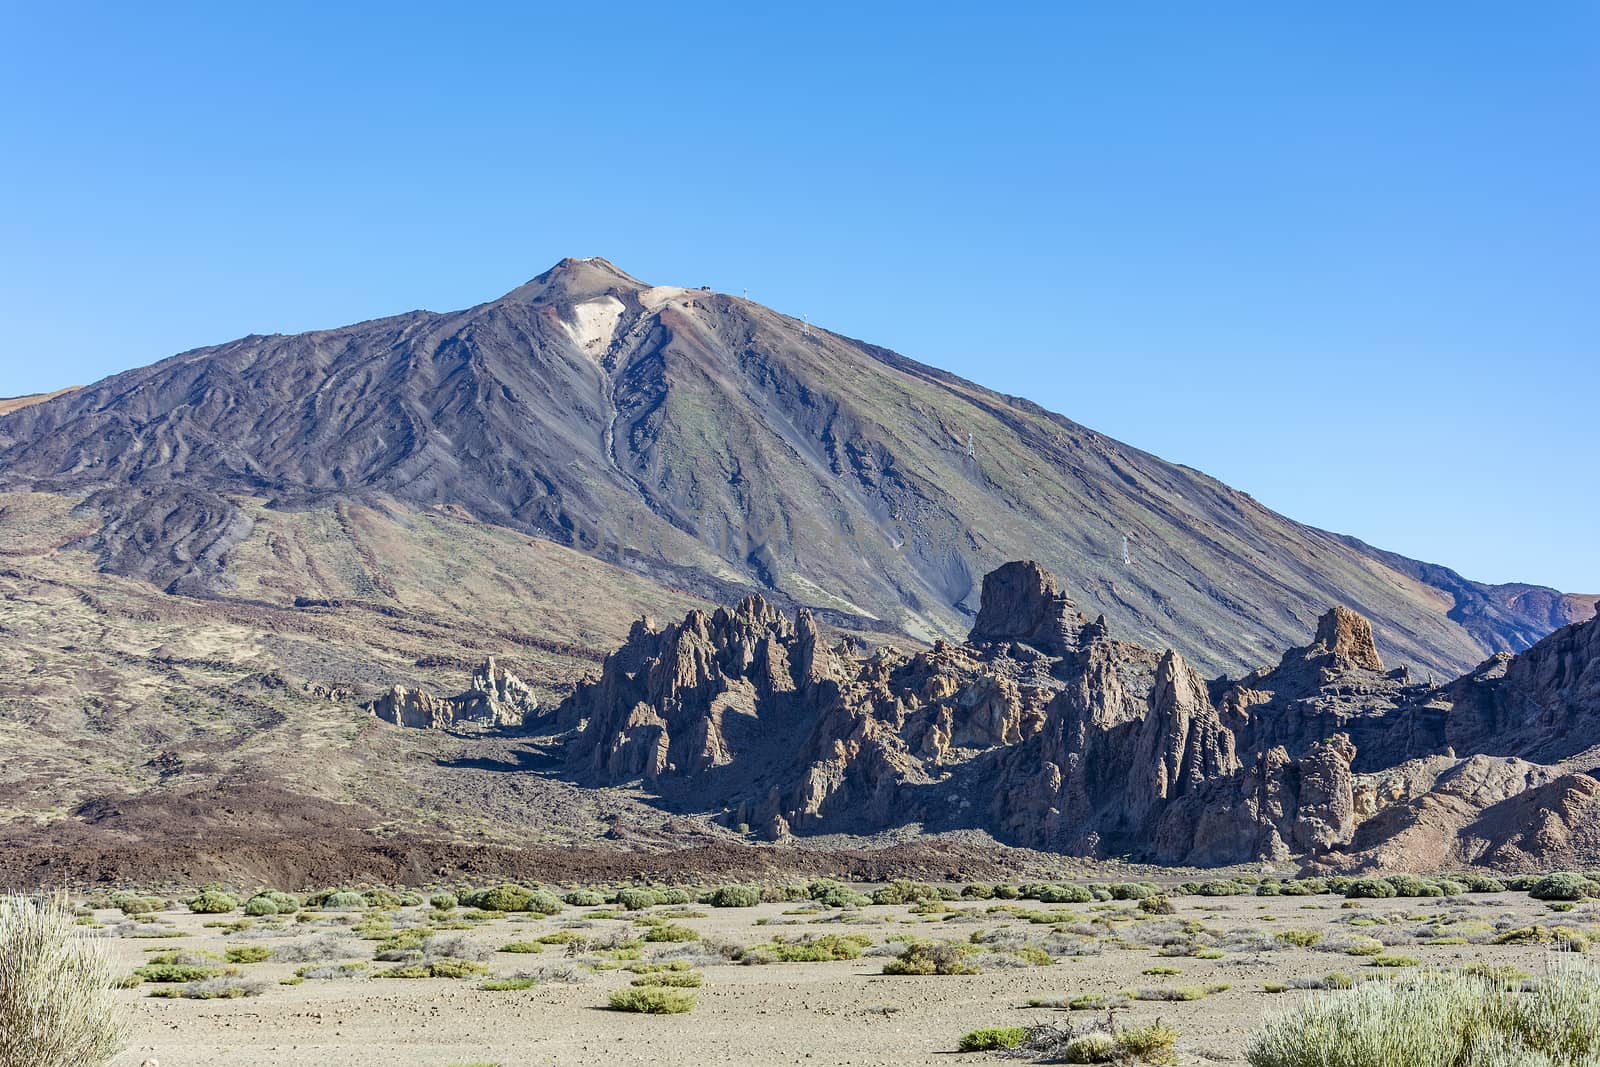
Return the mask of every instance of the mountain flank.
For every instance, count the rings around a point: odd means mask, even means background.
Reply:
[[[1376,622],[1387,657],[1452,674],[1499,650],[1521,650],[1580,609],[1553,589],[1490,587],[1290,521],[1203,474],[1132,448],[1042,408],[721,292],[646,284],[601,259],[567,260],[502,297],[456,313],[417,312],[294,336],[253,336],[191,352],[14,410],[0,418],[0,490],[65,495],[96,521],[80,542],[106,572],[143,579],[175,595],[239,597],[261,512],[350,507],[439,509],[576,550],[678,594],[725,603],[755,592],[787,608],[807,606],[827,624],[927,641],[966,634],[980,605],[979,577],[1009,559],[1037,558],[1132,640],[1177,650],[1204,672],[1240,671],[1292,645],[1330,602],[1346,603]],[[367,570],[378,576],[387,564],[379,549]],[[372,596],[395,606],[379,580]]]

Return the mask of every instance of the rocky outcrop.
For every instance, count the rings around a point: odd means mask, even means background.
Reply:
[[[836,693],[839,668],[809,611],[801,609],[792,620],[759,596],[751,596],[732,609],[690,612],[682,621],[657,630],[649,618],[635,623],[625,644],[605,660],[599,678],[586,678],[553,715],[557,727],[581,730],[568,749],[570,766],[606,783],[695,775],[729,764],[770,740],[768,727],[830,702]]]
[[[1030,561],[1019,561],[1005,564],[984,576],[979,614],[967,640],[973,645],[1018,642],[1052,655],[1064,655],[1077,644],[1077,632],[1082,624],[1071,601],[1059,588],[1056,578],[1037,563]]]
[[[459,728],[492,729],[518,728],[538,713],[538,701],[528,686],[490,656],[473,674],[466,691],[453,697],[438,697],[425,690],[397,685],[365,707],[380,719],[400,726],[429,729],[454,729]]]
[[[671,801],[713,810],[770,838],[824,832],[869,833],[900,827],[984,830],[1009,843],[1085,856],[1123,856],[1194,867],[1302,857],[1319,868],[1389,865],[1405,855],[1516,866],[1537,850],[1538,834],[1512,828],[1498,812],[1524,812],[1534,793],[1558,805],[1538,820],[1554,849],[1585,850],[1592,780],[1553,768],[1484,756],[1462,760],[1446,737],[1487,739],[1507,729],[1533,744],[1585,737],[1600,715],[1600,655],[1594,622],[1567,628],[1519,657],[1498,659],[1444,688],[1413,682],[1405,669],[1386,670],[1368,619],[1339,606],[1321,616],[1311,643],[1238,680],[1205,680],[1174,650],[1157,653],[1112,636],[1103,618],[1085,624],[1051,575],[1032,563],[1012,563],[988,575],[972,640],[911,653],[887,646],[865,656],[842,644],[831,650],[808,613],[789,618],[757,596],[714,614],[695,612],[660,630],[647,621],[554,714],[555,725],[580,729],[569,743],[569,766],[604,783],[641,780]]]
[[[1336,606],[1320,618],[1313,648],[1323,650],[1334,660],[1331,669],[1336,671],[1363,670],[1382,672],[1385,668],[1376,647],[1370,622],[1362,616],[1342,606]]]

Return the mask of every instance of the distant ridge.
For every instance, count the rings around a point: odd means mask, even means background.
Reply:
[[[73,385],[52,392],[32,394],[22,396],[6,398],[0,398],[0,417],[4,415],[78,391],[82,386]]]

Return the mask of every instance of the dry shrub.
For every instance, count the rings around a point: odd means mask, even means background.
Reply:
[[[112,992],[117,980],[112,961],[103,943],[83,937],[75,926],[75,913],[64,896],[39,899],[10,896],[0,897],[0,1067],[99,1067],[121,1050],[125,1033]]]

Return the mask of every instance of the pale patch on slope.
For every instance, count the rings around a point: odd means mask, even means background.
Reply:
[[[573,309],[573,321],[564,323],[567,332],[577,346],[592,359],[599,361],[609,350],[625,307],[623,303],[615,297],[608,295],[576,305]]]

